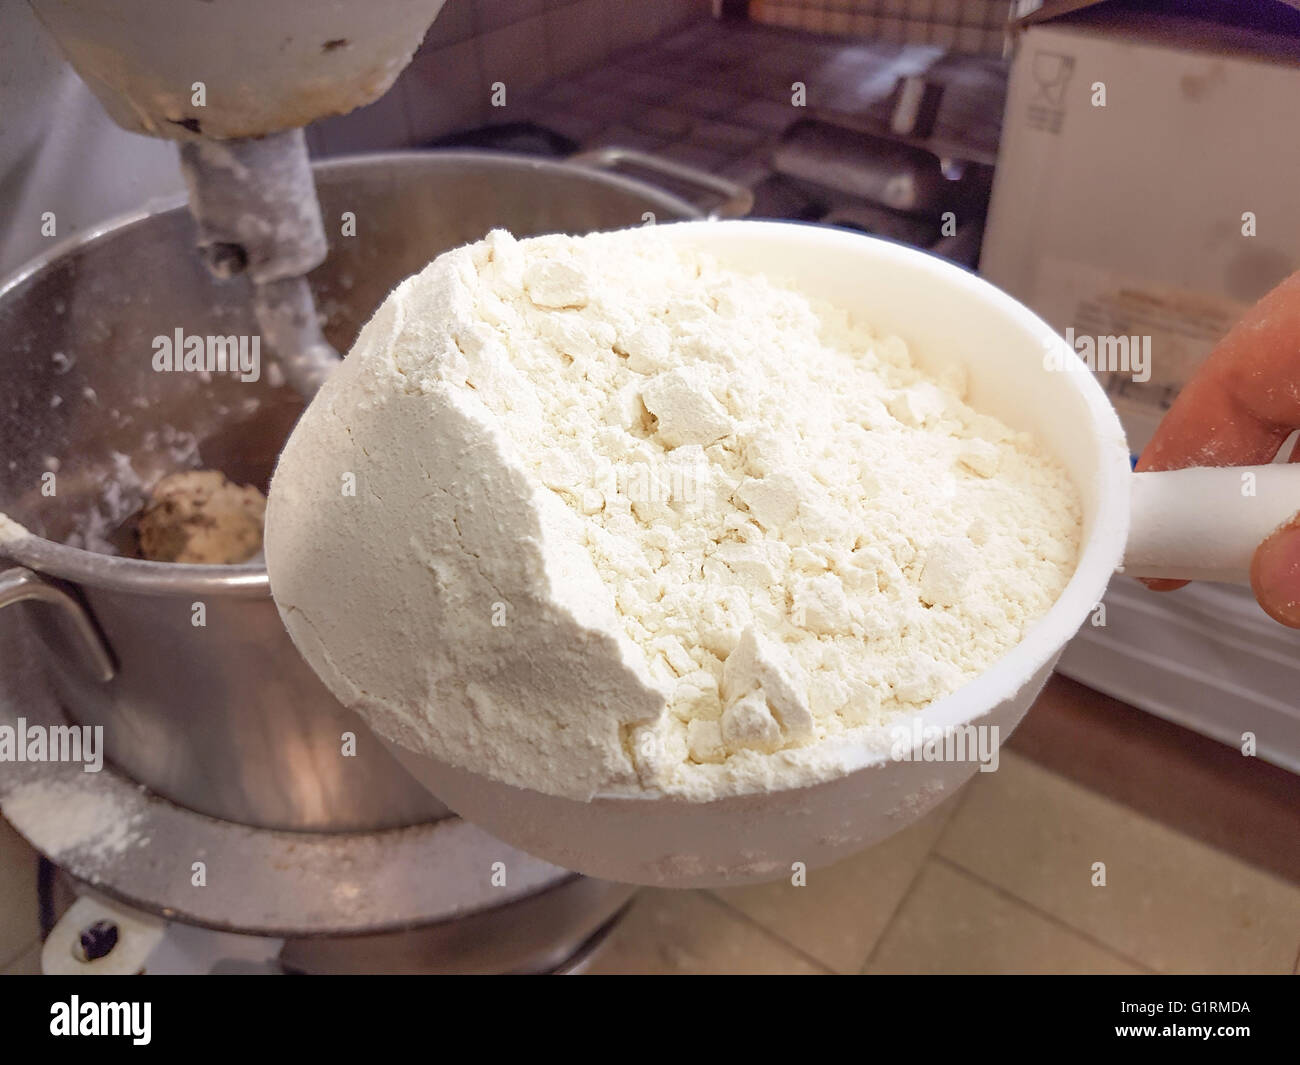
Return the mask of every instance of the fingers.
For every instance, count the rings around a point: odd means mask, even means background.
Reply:
[[[1300,425],[1300,271],[1269,292],[1229,331],[1178,397],[1139,460],[1138,471],[1175,469],[1193,465],[1214,466],[1259,464],[1271,461],[1289,434]]]
[[[1192,466],[1256,465],[1271,462],[1290,433],[1300,425],[1300,275],[1298,271],[1267,294],[1230,330],[1179,395],[1137,463],[1137,471],[1171,470]],[[1261,547],[1254,560],[1262,569],[1273,609],[1265,605],[1270,614],[1282,621],[1274,609],[1287,613],[1292,578],[1285,576],[1293,535],[1278,533]],[[1144,580],[1152,590],[1165,591],[1183,587],[1187,581]],[[1300,459],[1300,442],[1291,460]]]
[[[1250,570],[1252,588],[1262,608],[1279,623],[1295,628],[1300,628],[1300,513],[1292,521],[1268,537],[1255,552]]]
[[[1148,589],[1155,591],[1169,591],[1176,590],[1185,586],[1191,582],[1184,580],[1149,578],[1138,578]]]

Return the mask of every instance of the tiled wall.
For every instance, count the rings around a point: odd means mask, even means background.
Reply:
[[[897,42],[936,44],[955,52],[996,56],[1002,53],[1004,30],[1011,11],[1011,0],[749,0],[749,17],[764,23],[833,34],[850,35]]]
[[[511,108],[530,99],[543,84],[599,65],[609,57],[711,15],[711,0],[447,0],[412,62],[389,92],[372,104],[347,115],[322,120],[309,127],[308,138],[314,155],[383,150],[425,143],[448,133],[523,116]],[[505,84],[507,108],[491,107],[492,85]]]

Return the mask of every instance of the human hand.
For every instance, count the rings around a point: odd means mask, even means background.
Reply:
[[[1195,466],[1257,465],[1272,461],[1290,434],[1300,426],[1300,274],[1296,272],[1263,297],[1222,339],[1175,401],[1137,463],[1137,471],[1159,471]],[[1300,628],[1300,511],[1261,543],[1253,557],[1250,574],[1253,591],[1263,610],[1286,626]],[[1156,591],[1180,588],[1187,582],[1149,579],[1143,582]],[[1300,462],[1300,441],[1289,458]]]

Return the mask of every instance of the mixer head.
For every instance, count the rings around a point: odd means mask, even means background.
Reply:
[[[340,3],[311,0],[225,0],[221,3],[176,4],[173,0],[32,0],[32,8],[85,82],[118,124],[129,131],[180,141],[181,164],[205,262],[217,278],[246,272],[254,286],[254,307],[262,334],[289,383],[303,395],[311,396],[339,358],[322,335],[305,275],[325,258],[327,245],[301,127],[313,120],[368,104],[386,92],[408,61],[445,0],[356,0]]]
[[[219,3],[176,3],[172,0],[32,0],[32,7],[78,73],[118,124],[128,131],[177,140],[205,137],[217,140],[250,138],[299,127],[325,116],[344,113],[371,102],[386,92],[408,61],[445,0],[223,0]]]

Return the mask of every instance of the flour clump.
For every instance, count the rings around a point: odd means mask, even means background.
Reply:
[[[388,297],[294,431],[271,486],[265,549],[277,604],[299,648],[339,698],[395,742],[506,783],[582,800],[605,791],[653,790],[694,800],[814,782],[838,774],[835,744],[952,693],[1010,650],[1055,601],[1072,575],[1080,541],[1080,499],[1062,467],[1030,438],[967,405],[963,373],[924,374],[901,340],[870,331],[870,293],[851,311],[643,228],[580,238],[550,236],[517,241],[503,231],[441,256]]]

